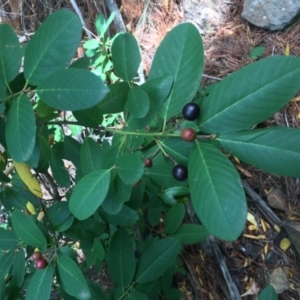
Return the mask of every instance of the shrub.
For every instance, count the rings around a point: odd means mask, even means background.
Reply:
[[[82,31],[79,19],[70,11],[62,10],[52,14],[41,26],[25,47],[21,48],[15,33],[7,24],[0,24],[0,142],[2,146],[1,159],[1,201],[8,220],[0,229],[0,247],[3,251],[0,260],[2,278],[0,291],[2,300],[8,295],[17,299],[26,293],[26,299],[48,299],[52,290],[58,291],[65,299],[127,299],[131,298],[156,299],[158,295],[173,299],[181,299],[181,291],[172,288],[173,273],[178,269],[178,257],[183,245],[200,242],[210,234],[228,241],[235,241],[243,230],[246,221],[247,205],[239,174],[230,160],[231,155],[270,173],[288,176],[300,176],[300,155],[299,130],[292,128],[276,127],[253,129],[255,125],[270,117],[285,105],[299,91],[300,59],[296,57],[270,57],[251,64],[232,74],[214,87],[207,97],[198,97],[204,61],[202,39],[193,24],[181,24],[169,32],[157,50],[147,81],[139,86],[132,82],[141,61],[140,50],[134,37],[129,33],[120,34],[114,39],[111,49],[105,48],[105,66],[111,66],[107,54],[111,50],[112,68],[99,75],[99,61],[82,58],[70,64],[81,39]],[[109,274],[116,287],[104,293],[102,287],[84,276],[85,271],[93,265],[99,271],[103,263],[107,262]],[[83,144],[63,132],[59,139],[54,139],[53,125],[63,128],[68,124],[81,126],[86,132]],[[202,224],[183,224],[189,194],[194,209]],[[183,106],[191,102],[199,105],[201,114],[191,121],[185,120],[182,115]],[[103,115],[120,113],[123,119],[118,126],[102,126]],[[172,171],[176,164],[188,170],[186,180],[180,181],[173,178]],[[40,250],[46,263],[40,270],[36,270],[31,255]],[[194,141],[187,142],[181,138],[181,131],[189,127],[198,134]],[[73,251],[81,247],[87,259],[79,264]],[[76,172],[67,171],[64,161],[75,168]],[[93,47],[90,57],[96,58],[97,52]],[[90,64],[97,68],[98,72],[90,72]],[[144,165],[144,160],[150,158],[152,165]],[[156,227],[160,230],[149,231],[148,227]],[[75,118],[71,122],[65,115]],[[51,197],[46,198],[46,190]]]

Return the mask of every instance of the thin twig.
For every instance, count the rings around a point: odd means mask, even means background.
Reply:
[[[227,285],[231,300],[241,300],[240,293],[235,283],[232,279],[231,275],[228,269],[223,255],[222,254],[218,244],[213,236],[210,236],[210,243],[216,256],[218,262],[224,278]]]
[[[282,226],[282,222],[272,210],[265,202],[251,187],[246,181],[242,181],[243,186],[246,192],[252,199],[264,215],[271,221],[278,226]]]
[[[216,80],[220,81],[223,79],[216,77],[204,74],[201,76],[203,77]]]
[[[86,25],[81,12],[76,2],[74,1],[76,0],[70,0],[71,3],[73,7],[81,22],[83,27],[84,28],[89,39],[93,38],[92,37],[89,31],[86,30]]]

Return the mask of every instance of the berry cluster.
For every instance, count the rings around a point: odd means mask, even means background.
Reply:
[[[46,259],[42,257],[42,253],[38,251],[37,251],[33,253],[31,257],[32,257],[32,258],[35,262],[35,267],[38,269],[44,269],[48,264],[47,260]]]

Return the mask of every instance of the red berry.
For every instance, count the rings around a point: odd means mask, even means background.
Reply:
[[[38,269],[44,269],[46,267],[48,263],[46,259],[44,258],[40,258],[42,259],[37,260],[35,264],[35,267]]]
[[[181,135],[182,139],[188,142],[191,142],[195,140],[196,138],[196,133],[193,129],[189,128],[186,128],[181,131]]]
[[[189,103],[188,103],[183,107],[182,112],[183,116],[186,120],[193,121],[197,119],[199,117],[200,113],[200,108],[198,104],[193,102]]]
[[[38,251],[36,252],[34,252],[31,257],[32,257],[32,259],[36,261],[42,258],[42,253]]]
[[[147,158],[144,162],[144,166],[147,167],[151,167],[152,165],[152,160],[149,158]]]
[[[188,175],[188,171],[186,167],[182,165],[175,165],[173,168],[172,173],[173,177],[177,180],[179,181],[183,181],[187,179]]]

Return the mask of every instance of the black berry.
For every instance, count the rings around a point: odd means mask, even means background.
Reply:
[[[183,181],[187,179],[188,175],[188,171],[186,167],[182,165],[175,165],[173,168],[172,173],[173,177],[177,180],[179,181]]]
[[[181,131],[181,135],[182,139],[188,142],[191,142],[195,140],[196,138],[196,133],[193,129],[189,128],[186,128]]]
[[[189,103],[188,103],[183,107],[182,112],[183,116],[186,120],[193,121],[197,119],[199,117],[200,113],[200,108],[198,104],[193,102]]]

